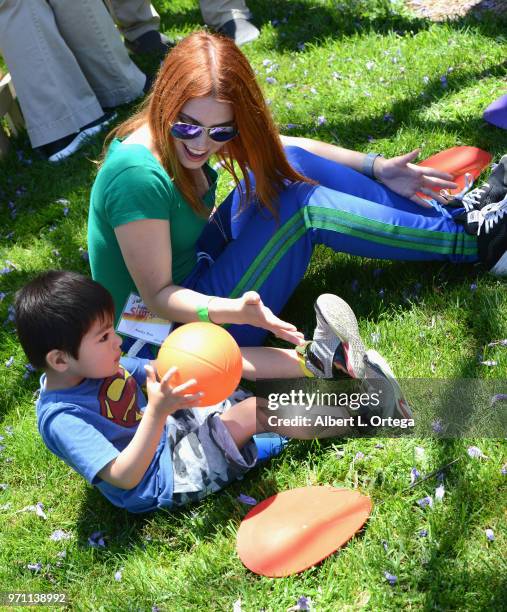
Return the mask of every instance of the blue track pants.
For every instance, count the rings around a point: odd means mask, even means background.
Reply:
[[[452,218],[463,210],[426,209],[396,194],[386,187],[349,168],[317,156],[297,147],[288,147],[286,151],[290,162],[300,173],[317,181],[318,186],[301,183],[291,184],[279,195],[279,221],[253,202],[238,214],[239,194],[235,189],[222,204],[205,228],[198,242],[199,264],[183,284],[205,294],[239,298],[245,291],[254,290],[260,294],[263,302],[278,315],[306,272],[315,244],[327,245],[336,251],[368,257],[408,261],[439,260],[457,263],[477,261],[477,238],[467,234]],[[249,326],[232,325],[228,328],[241,346],[257,346],[264,342],[267,331]]]

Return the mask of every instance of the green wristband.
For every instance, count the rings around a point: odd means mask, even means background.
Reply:
[[[200,321],[205,322],[211,322],[209,316],[208,305],[203,306],[201,305],[196,308],[196,312],[198,317]]]

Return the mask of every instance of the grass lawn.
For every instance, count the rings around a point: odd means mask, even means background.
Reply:
[[[307,596],[315,610],[502,610],[507,603],[507,476],[501,470],[507,459],[507,440],[498,438],[338,439],[322,442],[293,442],[281,456],[252,471],[243,481],[185,511],[134,516],[113,507],[44,447],[37,433],[33,403],[39,375],[28,370],[9,313],[15,290],[38,272],[55,267],[87,272],[86,231],[88,200],[102,143],[98,140],[60,166],[52,167],[34,156],[26,136],[21,136],[0,166],[0,436],[0,591],[67,592],[74,610],[231,610],[240,598],[243,611],[283,611]],[[421,158],[457,144],[477,145],[490,151],[497,160],[507,149],[507,133],[482,121],[482,110],[506,91],[507,24],[485,16],[438,24],[410,16],[398,3],[385,0],[293,0],[247,0],[262,31],[260,39],[244,48],[270,101],[273,114],[284,133],[314,137],[351,148],[393,156],[421,146]],[[313,301],[323,290],[338,293],[354,307],[365,340],[386,356],[399,378],[448,378],[507,379],[507,347],[487,344],[507,337],[507,284],[470,266],[376,261],[341,255],[319,247],[306,276],[283,314],[309,334],[314,326]],[[365,529],[341,550],[302,574],[283,579],[260,578],[244,568],[235,553],[235,533],[248,508],[236,499],[241,492],[261,500],[279,491],[312,484],[357,488],[372,497],[375,506]],[[179,38],[202,24],[196,1],[161,0],[154,2],[162,17],[162,31]],[[407,493],[413,466],[425,475],[456,458],[461,459],[446,473],[443,501],[422,509],[416,500],[435,493],[435,478]],[[105,546],[91,547],[89,536],[102,531]],[[477,445],[488,458],[472,458],[466,451]],[[24,508],[41,502],[46,518]],[[228,176],[220,182],[220,197],[230,189]],[[55,541],[49,536],[62,529],[69,538]],[[386,578],[385,571],[398,577],[392,586]],[[488,540],[485,529],[493,529],[494,541]],[[122,108],[124,118],[133,108]]]

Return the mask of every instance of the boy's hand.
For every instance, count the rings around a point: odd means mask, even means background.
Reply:
[[[170,380],[177,371],[176,367],[170,368],[159,382],[157,376],[152,365],[146,365],[145,368],[147,375],[146,383],[148,399],[148,406],[152,406],[156,413],[162,411],[166,416],[180,409],[194,407],[199,403],[204,394],[200,392],[193,394],[185,394],[185,390],[198,382],[194,379],[191,379],[174,388],[170,387]]]

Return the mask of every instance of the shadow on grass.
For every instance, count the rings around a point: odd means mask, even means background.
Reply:
[[[80,541],[84,547],[88,547],[88,539],[92,532],[102,531],[106,539],[108,555],[115,553],[128,554],[128,551],[155,545],[169,546],[171,550],[187,553],[199,543],[209,541],[226,529],[235,532],[241,521],[251,508],[235,499],[245,490],[262,500],[278,492],[276,482],[269,477],[269,472],[265,471],[265,465],[260,465],[248,473],[243,480],[232,484],[219,492],[211,495],[199,502],[181,508],[163,509],[141,514],[134,514],[115,507],[94,488],[88,486],[79,514],[76,526]],[[277,459],[272,459],[271,466],[276,465]]]
[[[402,14],[393,11],[390,2],[380,0],[373,2],[346,0],[329,7],[322,3],[297,1],[288,3],[283,0],[264,0],[260,1],[250,0],[249,6],[254,16],[253,21],[261,26],[270,22],[276,26],[276,45],[278,49],[298,50],[302,43],[318,44],[322,38],[328,37],[336,40],[356,34],[373,31],[379,33],[395,32],[401,36],[407,34],[412,35],[429,28],[435,24],[431,20],[406,13]],[[472,12],[463,17],[447,21],[450,26],[460,30],[468,28],[493,39],[501,34],[503,25],[507,22],[506,16],[484,13],[479,20]]]

